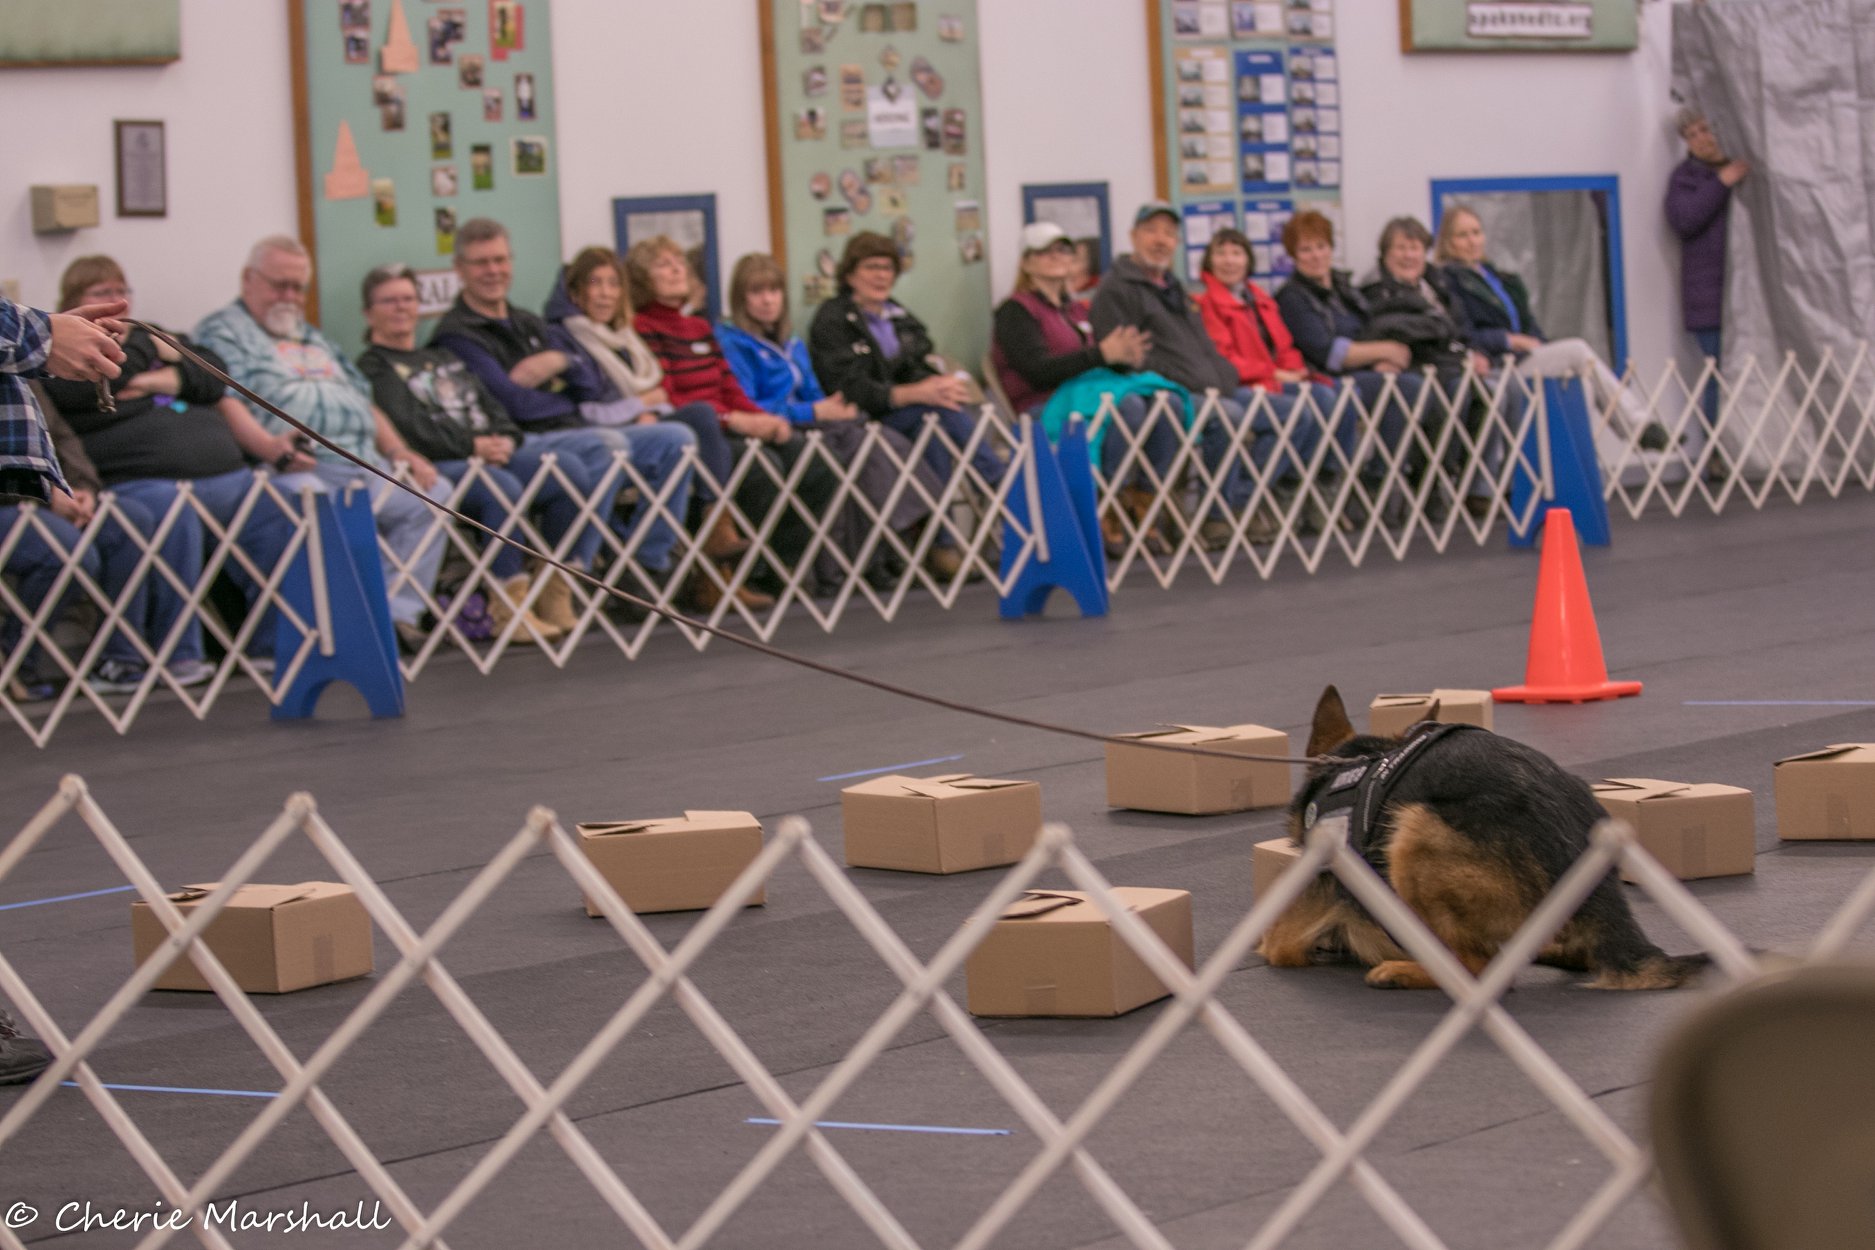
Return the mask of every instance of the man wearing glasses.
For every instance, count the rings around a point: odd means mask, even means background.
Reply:
[[[413,485],[436,501],[448,499],[450,486],[426,459],[412,451],[371,398],[370,386],[347,357],[304,317],[304,300],[313,273],[310,257],[298,240],[279,234],[256,243],[242,269],[239,299],[202,320],[194,337],[223,358],[230,376],[358,458],[389,472],[400,468]],[[283,490],[295,491],[306,485],[332,491],[352,482],[369,483],[378,532],[405,571],[384,563],[391,613],[400,642],[407,650],[421,646],[424,636],[420,618],[444,554],[445,543],[433,511],[411,495],[370,476],[325,447],[312,448],[318,465],[309,473],[287,473],[278,481]],[[286,428],[276,417],[250,404],[257,419],[269,430]]]

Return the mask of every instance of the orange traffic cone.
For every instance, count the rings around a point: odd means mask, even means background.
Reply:
[[[1577,703],[1637,695],[1643,690],[1641,681],[1609,681],[1570,512],[1560,507],[1546,512],[1544,538],[1524,685],[1492,690],[1495,701],[1533,703]]]

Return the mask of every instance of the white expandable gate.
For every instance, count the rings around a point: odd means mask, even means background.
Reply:
[[[803,1151],[884,1248],[918,1250],[922,1245],[815,1124],[916,1017],[927,1011],[1042,1146],[953,1247],[980,1250],[1065,1166],[1135,1248],[1171,1250],[1173,1244],[1084,1144],[1106,1115],[1185,1027],[1196,1021],[1321,1153],[1320,1163],[1248,1237],[1247,1250],[1276,1250],[1336,1185],[1349,1184],[1401,1240],[1416,1250],[1438,1250],[1446,1244],[1364,1155],[1379,1133],[1462,1038],[1479,1028],[1607,1161],[1608,1180],[1547,1244],[1554,1250],[1583,1246],[1651,1177],[1651,1152],[1617,1125],[1502,1007],[1502,994],[1617,862],[1733,983],[1758,974],[1758,960],[1615,820],[1598,826],[1588,850],[1476,979],[1351,848],[1339,823],[1319,824],[1295,865],[1281,875],[1194,970],[1119,901],[1065,826],[1053,824],[928,962],[921,962],[796,817],[783,821],[760,854],[672,950],[666,951],[598,873],[554,814],[540,808],[423,932],[402,916],[304,793],[295,796],[184,921],[136,850],[77,777],[66,777],[57,794],[0,851],[0,884],[69,816],[77,817],[170,932],[170,937],[75,1035],[65,1032],[0,949],[0,992],[53,1051],[55,1064],[0,1115],[0,1159],[65,1080],[72,1079],[169,1205],[198,1215],[278,1125],[303,1104],[405,1235],[404,1250],[446,1246],[450,1224],[544,1129],[630,1233],[647,1250],[700,1250],[796,1148]],[[1322,872],[1333,872],[1452,999],[1452,1007],[1366,1108],[1344,1128],[1335,1124],[1215,995],[1282,911]],[[1173,997],[1071,1116],[1058,1117],[944,988],[1005,908],[1048,869],[1058,869],[1105,913],[1117,934],[1173,992]],[[784,860],[796,858],[904,988],[806,1098],[792,1098],[687,974]],[[666,1228],[563,1110],[568,1100],[667,994],[775,1119],[779,1129],[687,1229]],[[525,859],[545,848],[602,912],[649,975],[563,1070],[543,1085],[444,967],[440,951]],[[321,1090],[319,1079],[415,980],[422,979],[527,1110],[440,1202],[426,1211],[400,1185]],[[295,833],[304,833],[399,953],[345,1018],[302,1063],[199,939],[234,891]],[[149,989],[171,956],[184,950],[281,1078],[280,1092],[195,1180],[179,1176],[124,1110],[87,1061]],[[1875,872],[1850,893],[1803,959],[1813,963],[1837,958],[1875,911]],[[195,1218],[189,1228],[204,1246],[230,1245],[212,1222]],[[153,1250],[172,1241],[180,1226],[154,1229],[135,1244]],[[15,1231],[0,1223],[0,1247],[22,1248]],[[426,1094],[412,1088],[413,1115]]]
[[[1190,403],[1159,393],[1139,431],[1126,425],[1109,400],[1090,422],[1119,452],[1111,473],[1096,472],[1100,511],[1109,526],[1108,586],[1116,592],[1198,576],[1219,584],[1239,565],[1266,579],[1287,559],[1313,572],[1333,556],[1357,567],[1377,553],[1401,560],[1418,543],[1442,553],[1455,541],[1485,544],[1507,524],[1529,528],[1554,477],[1546,395],[1540,379],[1506,368],[1446,388],[1430,375],[1409,393],[1396,378],[1368,398],[1343,385],[1329,407],[1258,393],[1240,417],[1214,393]],[[830,633],[854,610],[892,620],[916,591],[951,609],[973,580],[1002,593],[1045,551],[1046,535],[1019,518],[1035,515],[1031,421],[1013,422],[988,405],[962,447],[929,421],[906,453],[868,427],[856,450],[837,457],[817,432],[789,471],[751,444],[722,484],[693,462],[690,469],[715,499],[692,532],[673,508],[675,477],[655,490],[622,455],[596,489],[584,498],[549,455],[501,529],[540,550],[550,549],[527,510],[549,481],[567,490],[604,529],[595,572],[614,584],[656,586],[659,606],[680,608],[699,578],[714,583],[718,601],[701,619],[772,641],[786,620],[806,618]],[[286,497],[262,471],[230,526],[222,527],[185,486],[150,535],[137,532],[107,491],[74,546],[57,538],[39,509],[26,504],[0,536],[0,567],[11,567],[30,541],[46,542],[63,557],[52,592],[29,607],[10,578],[0,577],[0,709],[42,747],[74,708],[90,708],[125,733],[154,692],[169,689],[196,717],[205,717],[235,678],[250,679],[276,702],[313,646],[330,646],[319,619],[302,620],[278,594],[286,563],[303,548],[317,563],[323,548],[303,502]],[[1609,504],[1633,517],[1763,506],[1779,493],[1793,502],[1875,488],[1875,367],[1865,349],[1844,366],[1827,357],[1807,371],[1790,358],[1772,372],[1749,360],[1728,378],[1709,363],[1690,381],[1671,365],[1653,382],[1584,373],[1595,446]],[[551,642],[534,634],[526,616],[540,583],[493,637],[470,637],[468,605],[507,595],[490,572],[493,545],[438,514],[427,541],[446,544],[449,593],[418,587],[435,625],[402,669],[413,680],[442,652],[460,652],[485,673],[522,642],[563,668],[592,634],[634,659],[657,632],[675,630],[700,651],[711,636],[681,622],[618,617],[609,598],[575,583],[576,629]],[[169,593],[178,604],[161,639],[131,634],[149,673],[129,695],[102,695],[82,680],[140,587]],[[270,673],[248,658],[259,611],[232,631],[207,600],[215,576],[238,567],[262,587],[258,606],[279,605],[308,639]],[[617,481],[639,516],[659,515],[680,530],[671,571],[651,576],[637,559],[646,526],[597,516],[596,502]],[[277,568],[259,569],[234,541],[243,520],[258,503],[291,508],[297,531]],[[226,657],[201,689],[183,688],[163,667],[192,620]],[[201,522],[211,546],[202,576],[189,585],[156,552],[185,509]],[[810,471],[835,487],[817,514],[801,506],[806,548],[789,560],[775,553],[777,528]],[[121,586],[103,587],[90,566],[101,538],[121,525],[140,548],[136,569]],[[725,511],[754,542],[726,573],[704,556],[700,539]],[[751,517],[736,500],[742,486],[764,479],[783,502]],[[45,702],[28,701],[24,678],[32,654],[57,691]],[[909,498],[932,518],[901,533],[887,519]],[[992,483],[970,463],[978,448],[995,447],[1006,468]],[[1153,429],[1174,431],[1171,457],[1155,466],[1147,451]],[[413,579],[386,545],[383,558],[393,593]],[[753,609],[735,593],[756,582],[774,594],[773,606]],[[941,480],[920,468],[932,448],[946,452],[954,470]],[[484,476],[475,461],[449,498],[456,507]],[[958,557],[939,565],[929,557],[942,544]],[[554,554],[565,557],[577,524]]]

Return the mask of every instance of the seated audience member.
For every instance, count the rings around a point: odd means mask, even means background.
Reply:
[[[1332,418],[1336,397],[1335,389],[1312,380],[1272,297],[1250,280],[1253,253],[1248,237],[1231,227],[1214,232],[1201,260],[1202,293],[1196,298],[1207,330],[1225,358],[1234,366],[1241,386],[1290,400],[1285,419],[1296,451],[1283,470],[1290,475],[1299,474],[1320,441],[1321,431]],[[1358,413],[1348,413],[1337,431],[1343,450],[1351,453],[1358,438]],[[1333,473],[1339,465],[1333,458],[1323,460],[1324,470]]]
[[[513,276],[511,243],[505,227],[489,218],[474,218],[458,227],[454,264],[461,282],[460,295],[432,333],[430,345],[447,348],[469,368],[521,428],[536,453],[552,451],[583,465],[589,481],[602,483],[613,470],[613,454],[622,451],[653,492],[671,491],[663,508],[639,507],[637,517],[620,531],[628,540],[643,526],[635,557],[638,565],[658,579],[670,572],[679,523],[688,507],[691,477],[684,455],[695,447],[695,438],[685,426],[670,424],[630,425],[631,409],[568,334],[509,301]],[[642,596],[645,587],[627,587]]]
[[[1164,201],[1153,201],[1140,206],[1130,235],[1133,251],[1117,258],[1102,279],[1090,311],[1094,334],[1103,337],[1123,325],[1136,327],[1150,338],[1145,367],[1185,387],[1198,405],[1207,391],[1216,391],[1219,419],[1206,421],[1201,436],[1205,460],[1214,472],[1223,469],[1222,503],[1230,512],[1241,513],[1254,492],[1254,483],[1232,449],[1256,393],[1239,382],[1236,368],[1219,352],[1206,329],[1198,304],[1171,271],[1181,245],[1181,222],[1176,210]],[[1266,465],[1276,434],[1267,404],[1259,404],[1250,431],[1252,461]],[[1200,532],[1208,548],[1219,549],[1231,541],[1232,525],[1222,515],[1205,519]],[[1246,533],[1251,541],[1267,541],[1277,535],[1277,521],[1269,511],[1260,508],[1247,522]]]
[[[695,400],[676,407],[665,384],[663,364],[635,329],[624,261],[610,248],[588,247],[576,255],[564,274],[564,292],[558,292],[546,311],[549,321],[559,320],[624,400],[628,421],[636,426],[663,420],[681,423],[694,434],[698,460],[708,472],[695,480],[691,497],[696,505],[707,505],[716,499],[716,484],[727,480],[733,471],[735,452],[712,403]],[[703,543],[703,553],[711,559],[728,559],[748,550],[748,540],[740,535],[731,515],[724,510]]]
[[[30,520],[20,505],[0,504],[0,549],[6,550],[0,571],[17,580],[16,593],[27,612],[39,614],[82,541],[82,531],[92,524],[102,483],[79,438],[54,407],[45,406],[42,414],[70,493],[53,489],[50,502],[37,508]],[[77,563],[114,604],[123,598],[144,552],[123,523],[115,519],[104,524]],[[104,694],[134,691],[147,678],[147,663],[123,626],[110,630],[86,683]],[[122,620],[156,651],[175,620],[178,603],[171,591],[169,604],[153,612],[154,589],[163,576],[153,568],[137,580],[122,608]],[[21,703],[54,698],[65,679],[65,672],[37,645],[18,660],[8,691]],[[202,530],[191,515],[180,519],[157,554],[168,563],[185,563],[191,553],[199,566]],[[148,538],[160,520],[138,501],[125,499],[116,504],[129,526]],[[44,612],[43,628],[49,631],[65,609],[87,597],[75,580],[67,580],[53,606]],[[0,669],[5,669],[23,634],[21,623],[0,613]],[[172,663],[170,676],[179,684],[193,685],[213,674],[211,668],[197,675]],[[66,656],[76,666],[82,662],[76,648]]]
[[[1033,222],[1022,230],[1020,265],[1013,293],[996,309],[991,356],[999,381],[1017,411],[1042,418],[1050,438],[1058,441],[1070,412],[1094,419],[1110,396],[1127,435],[1115,438],[1101,419],[1089,428],[1090,451],[1109,480],[1130,468],[1129,482],[1119,490],[1119,504],[1147,534],[1147,546],[1157,554],[1170,549],[1150,516],[1178,449],[1185,399],[1166,379],[1139,371],[1150,348],[1150,338],[1132,325],[1118,326],[1096,341],[1085,302],[1072,294],[1069,284],[1076,253],[1075,245],[1057,225]],[[1108,512],[1101,517],[1103,539],[1111,557],[1123,555],[1128,533],[1117,517]],[[1173,413],[1153,419],[1152,401],[1162,393],[1169,395]]]
[[[913,462],[911,443],[901,433],[879,423],[872,426],[873,437],[891,450],[891,456],[868,450],[867,427],[857,407],[840,394],[826,395],[814,372],[805,342],[793,333],[785,274],[773,256],[752,253],[739,259],[730,275],[728,319],[717,327],[717,338],[740,386],[762,410],[785,415],[798,429],[819,429],[823,448],[841,463],[854,466],[854,490],[873,504],[888,526],[901,533],[913,531],[928,517],[942,485],[927,465]],[[850,505],[834,525],[837,538],[848,555],[856,555],[863,546],[871,521],[857,505]],[[904,468],[909,468],[923,484],[926,491],[896,489]],[[887,547],[880,546],[877,578],[894,576]],[[838,567],[825,570],[828,581],[838,580]]]
[[[372,269],[363,281],[362,294],[369,346],[356,363],[373,386],[373,398],[412,448],[430,459],[447,479],[460,483],[473,457],[483,461],[481,478],[461,499],[462,511],[497,531],[507,525],[514,505],[543,466],[544,448],[526,437],[495,398],[453,353],[442,347],[417,347],[416,336],[420,303],[415,275],[408,265],[393,263]],[[569,566],[590,571],[602,537],[597,523],[583,524],[570,546],[563,542],[598,483],[590,475],[586,463],[611,451],[594,431],[587,447],[572,439],[561,440],[559,470],[572,485],[572,490],[550,473],[534,497],[546,538]],[[579,625],[570,587],[558,571],[544,565],[540,571],[541,589],[514,641],[551,641]],[[517,548],[500,543],[488,567],[502,591],[489,597],[495,629],[504,629],[530,588],[523,555]],[[595,506],[596,516],[609,516],[618,490],[616,479]],[[525,536],[511,528],[507,532],[524,541]]]
[[[751,443],[759,446],[783,481],[809,449],[788,418],[764,410],[741,388],[707,319],[683,311],[695,291],[696,276],[689,258],[673,240],[660,235],[633,245],[625,260],[638,331],[663,365],[665,386],[674,404],[708,403],[714,410],[736,459]],[[771,507],[785,505],[769,546],[787,565],[796,565],[811,540],[811,517],[824,510],[837,486],[825,465],[817,460],[809,464],[788,500],[768,471],[747,472],[736,500],[753,524],[760,525]],[[743,591],[745,601],[756,607],[769,596]]]
[[[448,487],[427,460],[411,451],[382,412],[371,403],[369,386],[344,354],[304,318],[304,298],[312,277],[311,258],[296,238],[277,234],[255,244],[242,271],[240,295],[233,303],[205,317],[194,336],[222,358],[231,377],[359,459],[387,472],[403,467],[418,491],[437,501],[448,498]],[[424,598],[433,587],[445,546],[436,513],[421,500],[370,475],[321,445],[314,447],[315,466],[310,472],[286,474],[279,483],[284,491],[307,486],[334,491],[351,484],[368,485],[377,528],[389,549],[384,565],[392,618],[402,645],[412,649],[422,646]],[[268,431],[286,429],[279,419],[256,407],[252,413]]]
[[[1548,339],[1531,308],[1528,288],[1518,274],[1501,271],[1486,258],[1487,241],[1481,218],[1470,208],[1455,205],[1445,213],[1437,238],[1436,255],[1475,328],[1475,340],[1489,356],[1515,355],[1518,372],[1527,377],[1581,376],[1597,412],[1627,436],[1642,429],[1648,423],[1644,403],[1626,388],[1582,338]],[[1665,429],[1655,429],[1664,446]]]
[[[184,480],[201,507],[223,527],[230,527],[256,484],[249,458],[283,472],[311,470],[315,461],[298,447],[295,431],[268,432],[208,371],[141,327],[130,327],[121,343],[126,356],[123,372],[109,384],[115,410],[103,411],[95,384],[50,379],[44,385],[54,405],[83,440],[85,452],[102,483],[118,500],[135,502],[160,524],[174,507]],[[273,572],[292,537],[295,521],[272,496],[261,494],[234,537],[264,578]],[[122,268],[108,255],[74,259],[61,277],[60,309],[118,300],[132,304],[132,293]],[[194,588],[204,576],[205,528],[194,510],[183,509],[170,533],[180,563],[166,560],[183,583]],[[171,676],[185,685],[208,679],[214,669],[205,660],[200,622],[192,614],[167,664]],[[152,573],[149,590],[156,617],[172,622],[182,606],[169,579]],[[248,652],[266,662],[273,654],[273,611],[269,609],[249,635]],[[130,664],[124,673],[97,675],[100,688],[133,688],[141,676],[141,664]],[[232,557],[222,565],[251,602],[260,584]],[[223,363],[208,348],[189,345],[217,368]]]
[[[1074,240],[1074,254],[1067,281],[1069,291],[1077,297],[1091,298],[1098,287],[1102,271],[1100,253],[1101,239],[1091,237]]]
[[[1369,334],[1408,345],[1416,368],[1430,368],[1444,396],[1431,397],[1440,408],[1424,422],[1428,438],[1438,439],[1447,405],[1464,408],[1463,427],[1475,436],[1482,428],[1494,391],[1505,395],[1506,419],[1514,426],[1522,411],[1519,387],[1498,387],[1503,374],[1481,348],[1478,332],[1448,275],[1428,264],[1432,235],[1418,219],[1407,215],[1389,220],[1380,236],[1378,269],[1360,289],[1370,309]],[[1489,509],[1490,464],[1501,459],[1500,440],[1488,436],[1482,449],[1479,472],[1469,473],[1464,484],[1468,507],[1477,515]],[[1443,463],[1450,473],[1463,473],[1468,448],[1455,436],[1449,440]]]
[[[1367,339],[1368,306],[1347,272],[1333,268],[1334,236],[1331,220],[1317,211],[1305,210],[1292,216],[1283,228],[1282,243],[1295,265],[1295,273],[1276,293],[1275,302],[1298,353],[1317,376],[1351,382],[1383,445],[1397,447],[1420,395],[1424,376],[1411,370],[1413,353],[1405,344],[1388,339]]]
[[[903,264],[897,245],[888,236],[863,231],[850,238],[835,273],[841,294],[819,306],[809,331],[808,350],[817,376],[827,392],[842,394],[864,414],[915,440],[927,415],[935,416],[944,435],[961,448],[974,433],[975,417],[965,411],[970,391],[964,379],[942,371],[933,361],[934,346],[926,327],[917,317],[890,298]],[[1004,462],[985,441],[976,450],[971,463],[984,480],[994,485],[1004,472]],[[946,481],[952,474],[952,453],[934,439],[926,448],[927,462]]]

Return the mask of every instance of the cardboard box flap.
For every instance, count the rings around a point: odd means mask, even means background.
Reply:
[[[724,831],[760,828],[760,823],[753,813],[738,810],[724,811],[686,810],[682,821],[666,822],[674,828],[679,827],[696,831]]]
[[[236,888],[226,906],[270,910],[315,895],[321,883],[305,882],[293,885],[247,884]],[[173,902],[191,902],[200,900],[219,887],[220,883],[201,883],[185,886],[168,896]]]
[[[1163,724],[1154,730],[1115,735],[1119,737],[1141,740],[1160,738],[1178,738],[1192,744],[1228,740],[1236,736],[1227,730],[1218,728],[1177,724]]]
[[[1666,797],[1685,796],[1695,788],[1692,783],[1682,783],[1643,778],[1611,778],[1594,784],[1592,788],[1598,795],[1606,793],[1612,797],[1642,801]]]
[[[635,821],[599,822],[579,822],[576,826],[576,831],[583,837],[610,837],[646,831],[668,823],[676,818],[657,818]]]
[[[1002,919],[1018,919],[1031,918],[1083,903],[1087,901],[1076,895],[1039,891],[1027,891],[1024,896],[1013,903],[1002,913]]]
[[[1436,694],[1429,693],[1383,693],[1376,696],[1371,706],[1376,707],[1409,707],[1429,704],[1435,700]]]
[[[949,783],[954,789],[984,791],[1005,789],[1034,783],[1028,781],[1013,779],[997,779],[966,776]]]
[[[1870,762],[1875,762],[1875,744],[1856,743],[1832,744],[1833,745],[1817,750],[1795,755],[1776,761],[1775,766],[1792,762],[1841,758],[1866,752],[1866,759]]]

